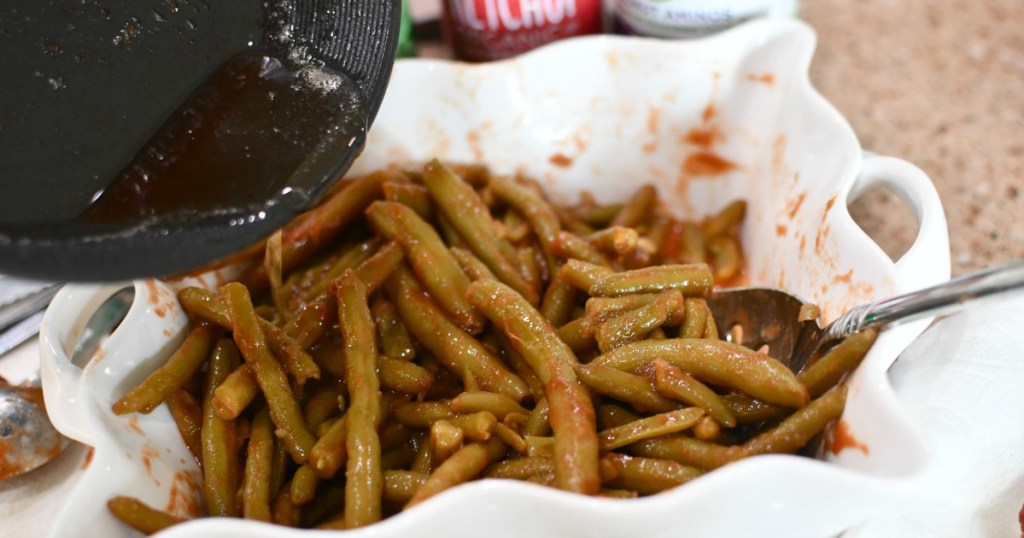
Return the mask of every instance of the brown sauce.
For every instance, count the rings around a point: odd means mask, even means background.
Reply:
[[[341,118],[362,106],[347,90],[352,86],[346,79],[322,67],[301,66],[268,54],[249,52],[237,56],[222,65],[187,102],[168,119],[158,132],[107,187],[94,195],[93,200],[82,216],[85,220],[96,223],[115,223],[175,213],[250,208],[286,191],[290,179],[332,134],[339,134]]]

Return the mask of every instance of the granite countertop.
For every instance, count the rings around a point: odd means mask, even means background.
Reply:
[[[936,184],[948,221],[954,275],[1024,256],[1024,225],[1016,219],[1024,217],[1024,30],[1024,3],[1019,0],[948,0],[940,3],[923,0],[817,0],[801,2],[800,17],[817,30],[819,43],[811,70],[812,82],[851,123],[865,149],[906,159],[923,169]],[[891,193],[869,193],[850,206],[859,222],[890,254],[900,252],[914,239],[914,220]]]

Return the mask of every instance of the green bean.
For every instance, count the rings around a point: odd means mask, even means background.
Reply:
[[[109,511],[120,520],[134,529],[146,535],[154,534],[174,525],[181,523],[186,520],[161,510],[154,509],[136,498],[122,496],[118,496],[109,500],[107,504]]]
[[[357,277],[364,283],[368,295],[373,293],[381,287],[391,273],[401,264],[405,257],[403,250],[398,244],[392,242],[385,245],[373,255],[355,267],[354,271]],[[337,292],[336,283],[332,282],[329,292],[336,296]]]
[[[191,394],[184,390],[179,390],[169,395],[166,400],[167,405],[187,447],[197,462],[201,462],[201,436],[202,412],[200,404]]]
[[[768,421],[775,421],[784,418],[792,411],[782,406],[770,404],[743,394],[728,394],[721,397],[723,402],[735,417],[738,424],[749,424]]]
[[[434,421],[451,419],[456,414],[452,411],[449,400],[435,400],[423,402],[409,402],[395,406],[392,410],[392,419],[399,423],[409,427],[422,429],[429,428]]]
[[[293,475],[290,485],[290,498],[293,504],[297,506],[301,506],[309,503],[315,495],[319,480],[312,468],[307,463],[298,467]]]
[[[247,448],[242,489],[242,513],[245,518],[271,522],[270,499],[271,473],[274,450],[273,424],[270,418],[268,410],[264,405],[256,414],[251,424],[250,435]]]
[[[448,420],[449,423],[461,429],[469,441],[479,442],[489,440],[496,427],[500,424],[497,417],[491,411],[481,411],[472,413],[457,415]]]
[[[712,417],[708,416],[703,416],[693,428],[693,434],[695,438],[705,441],[714,441],[722,438],[722,434],[721,427],[717,421]]]
[[[461,447],[465,435],[462,429],[444,420],[439,420],[430,425],[428,442],[431,448],[432,462],[443,462]]]
[[[592,264],[604,266],[610,266],[609,260],[594,246],[582,238],[570,232],[562,231],[557,234],[554,241],[551,245],[551,251],[554,256],[563,260],[574,259],[578,259]]]
[[[736,418],[718,394],[702,383],[661,359],[655,359],[654,364],[655,375],[654,382],[655,390],[660,394],[669,398],[702,408],[717,421],[723,425],[731,428],[736,425]]]
[[[656,214],[653,218],[651,223],[643,237],[647,241],[649,242],[654,254],[656,254],[660,252],[670,228],[674,225],[675,220],[667,215]]]
[[[546,269],[542,267],[536,249],[531,246],[525,246],[520,248],[516,251],[516,255],[519,267],[528,283],[532,286],[538,288],[542,288],[543,284],[546,280]]]
[[[723,208],[704,222],[702,228],[705,235],[710,238],[722,235],[728,232],[730,228],[737,225],[744,219],[746,211],[746,202],[742,200],[737,200],[732,202]]]
[[[601,251],[612,256],[627,256],[631,254],[636,250],[640,237],[635,229],[618,226],[614,226],[597,231],[586,238],[588,241]]]
[[[797,378],[807,387],[811,397],[818,397],[837,384],[844,375],[858,366],[872,346],[878,334],[876,330],[866,330],[847,337],[817,360],[800,372]]]
[[[650,416],[621,426],[604,430],[598,433],[599,442],[602,451],[609,451],[629,445],[641,440],[680,432],[692,428],[705,413],[699,408],[686,408]]]
[[[545,319],[554,327],[560,327],[569,321],[576,299],[577,289],[556,273],[552,280],[546,289],[542,300],[540,310]]]
[[[297,343],[299,347],[305,350],[309,348],[325,334],[327,330],[335,324],[337,315],[336,300],[333,295],[323,294],[313,300],[303,305],[299,310],[285,325],[283,330],[286,335]]]
[[[530,224],[544,249],[549,251],[561,227],[557,216],[548,203],[535,191],[509,178],[494,177],[489,183],[488,189],[522,215]]]
[[[380,384],[384,388],[398,393],[415,395],[424,394],[429,390],[434,381],[434,377],[426,370],[420,366],[408,361],[386,357],[381,357],[379,363]]]
[[[165,400],[171,394],[178,391],[186,381],[199,370],[209,353],[218,331],[208,324],[200,323],[191,329],[179,348],[168,358],[167,362],[151,374],[141,383],[133,388],[112,406],[114,414],[121,415],[136,412],[148,414]]]
[[[303,463],[316,440],[306,427],[298,405],[288,384],[286,375],[282,367],[269,352],[259,323],[253,310],[248,291],[242,284],[236,282],[227,284],[221,289],[233,326],[233,338],[255,377],[259,386],[267,401],[272,419],[278,429],[278,433],[296,463]]]
[[[299,521],[299,507],[294,504],[291,499],[291,487],[289,482],[282,489],[275,498],[272,508],[272,519],[274,523],[284,526],[289,526],[293,527],[297,525]]]
[[[594,228],[586,222],[570,208],[553,204],[552,208],[558,218],[562,228],[574,234],[585,236],[594,232]]]
[[[481,391],[466,391],[459,395],[450,402],[451,410],[458,414],[468,414],[483,411],[488,411],[495,415],[498,420],[503,420],[508,414],[517,413],[528,415],[529,411],[522,407],[514,400],[506,395]]]
[[[344,392],[345,386],[343,382],[331,379],[319,381],[308,394],[303,405],[303,416],[308,428],[312,431],[316,431],[320,424],[344,410],[345,404]]]
[[[505,232],[501,236],[508,241],[515,243],[523,242],[531,234],[531,229],[527,221],[515,210],[509,208],[504,214],[501,221],[501,225]]]
[[[667,459],[689,466],[708,471],[712,470],[750,455],[743,447],[719,445],[684,436],[671,436],[644,440],[630,446],[630,450],[634,455],[653,458]]]
[[[712,257],[711,264],[714,269],[714,277],[717,282],[725,282],[737,275],[741,269],[740,249],[738,244],[735,239],[729,236],[720,236],[712,238],[708,241],[707,246],[708,250]]]
[[[424,183],[441,210],[469,247],[499,279],[523,295],[532,304],[537,304],[539,297],[537,290],[524,279],[517,270],[515,265],[503,256],[493,233],[495,225],[488,209],[472,187],[464,182],[449,169],[435,159],[424,167],[423,178]]]
[[[581,380],[589,387],[598,393],[628,403],[639,411],[665,412],[679,409],[681,405],[657,393],[646,378],[603,365],[593,362],[576,368]]]
[[[350,183],[343,189],[331,195],[314,209],[301,215],[284,229],[282,238],[283,272],[289,272],[311,258],[316,251],[326,244],[341,230],[357,218],[370,203],[382,196],[382,185],[388,178],[387,173],[375,173]],[[265,289],[267,282],[266,274],[262,266],[255,266],[239,279],[255,294]]]
[[[580,260],[570,259],[563,265],[559,269],[557,274],[563,279],[571,285],[583,291],[588,291],[600,280],[615,273],[609,268],[604,266],[588,263]]]
[[[372,237],[353,246],[346,251],[337,259],[327,271],[302,294],[301,301],[307,303],[326,293],[333,295],[330,290],[331,283],[345,271],[355,267],[369,259],[380,246],[382,240],[378,237]]]
[[[494,427],[494,435],[504,443],[521,455],[527,454],[528,450],[528,446],[526,441],[517,431],[503,423],[496,423]]]
[[[524,435],[543,436],[550,435],[551,429],[549,421],[550,408],[546,398],[541,398],[530,413],[529,417],[524,429]]]
[[[614,487],[635,491],[642,495],[652,495],[679,486],[701,475],[702,471],[694,467],[686,466],[672,460],[637,457],[612,453],[604,455],[601,461],[602,479],[605,484]]]
[[[614,404],[604,403],[598,407],[597,413],[598,415],[598,424],[601,429],[608,429],[618,427],[640,419],[641,417],[632,411],[628,410],[623,407]]]
[[[408,502],[414,496],[416,492],[428,479],[428,475],[412,471],[398,470],[389,470],[384,472],[384,479],[383,498],[386,502],[402,505]]]
[[[474,334],[483,328],[483,322],[480,316],[465,299],[465,292],[470,282],[469,278],[462,271],[435,230],[406,206],[388,202],[374,202],[367,210],[367,217],[378,233],[401,245],[413,270],[431,295],[464,331]]]
[[[247,364],[242,364],[229,374],[214,392],[213,406],[217,416],[224,420],[232,420],[238,417],[244,410],[260,393],[259,387]]]
[[[310,378],[317,379],[320,375],[318,367],[298,343],[287,336],[284,331],[272,323],[252,313],[255,322],[263,333],[265,342],[284,365],[300,385]],[[198,288],[185,288],[178,293],[178,298],[185,310],[189,313],[233,331],[233,325],[226,302],[212,292]]]
[[[580,317],[564,325],[557,330],[557,336],[575,353],[582,354],[594,349],[596,345],[592,329],[586,318]]]
[[[505,357],[505,362],[510,365],[514,373],[524,380],[528,387],[533,400],[536,401],[544,395],[544,387],[536,373],[517,351],[513,347],[505,335],[494,330],[491,334],[496,336],[500,344]]]
[[[433,219],[434,213],[434,203],[425,187],[419,185],[407,183],[387,182],[382,185],[383,194],[386,201],[400,203],[409,207],[425,220],[429,221]]]
[[[496,463],[488,468],[483,475],[488,478],[500,478],[522,480],[530,480],[539,477],[547,477],[552,480],[554,476],[554,463],[550,457],[522,457],[513,459],[507,459]]]
[[[507,369],[503,363],[474,338],[458,327],[434,304],[430,296],[426,295],[410,272],[401,266],[392,274],[387,283],[388,292],[407,328],[434,356],[461,379],[465,379],[467,372],[471,374],[485,390],[506,394],[519,402],[529,394],[529,389],[525,382]]]
[[[705,329],[710,311],[707,307],[705,300],[697,298],[687,298],[685,302],[685,315],[681,332],[681,337],[686,338],[702,338],[705,333]]]
[[[589,394],[579,381],[574,370],[578,363],[570,348],[559,339],[555,331],[539,312],[509,287],[494,281],[477,281],[469,287],[469,300],[507,336],[512,345],[523,357],[536,373],[545,387],[545,396],[549,402],[551,423],[555,436],[556,481],[561,489],[592,494],[598,490],[597,456],[598,452],[593,404]]]
[[[381,462],[381,466],[383,471],[408,469],[412,464],[416,454],[416,451],[411,442],[409,442],[382,453]]]
[[[736,389],[767,402],[792,407],[802,407],[808,400],[807,390],[784,364],[764,354],[754,352],[742,346],[724,341],[682,338],[678,339],[639,341],[617,348],[594,359],[591,365],[609,366],[623,370],[632,370],[645,363],[661,358],[693,376],[711,383]]]
[[[240,441],[235,423],[220,419],[215,413],[213,403],[214,391],[229,374],[236,364],[241,360],[235,347],[229,339],[220,339],[210,354],[203,389],[203,401],[202,449],[204,497],[208,514],[216,516],[238,516],[240,512],[236,497],[239,487],[239,467],[238,451],[240,447]]]
[[[588,294],[595,296],[617,296],[640,293],[649,293],[678,288],[685,296],[707,296],[714,285],[712,273],[706,264],[676,264],[653,266],[610,274],[600,278],[589,287]]]
[[[643,223],[652,215],[657,199],[657,192],[653,185],[646,184],[634,192],[632,196],[623,206],[611,224],[612,226],[633,227]]]
[[[381,500],[383,481],[380,464],[381,448],[377,430],[382,419],[380,384],[377,372],[378,359],[376,350],[375,329],[367,301],[366,287],[353,271],[347,271],[341,276],[338,294],[339,314],[339,325],[345,341],[345,379],[351,401],[347,421],[346,447],[348,454],[344,515],[345,528],[365,526],[381,519]]]
[[[574,209],[575,213],[585,222],[594,227],[607,227],[614,221],[618,214],[622,211],[624,204],[618,203],[599,205],[595,203],[591,199],[591,203],[577,205]]]
[[[485,264],[470,251],[466,249],[458,247],[451,247],[449,250],[461,268],[473,281],[487,278],[490,279],[498,279],[486,264]]]
[[[282,231],[279,229],[268,238],[266,243],[264,259],[264,269],[270,285],[271,297],[277,315],[282,316],[287,313],[286,303],[283,295],[284,291],[282,277],[282,266],[283,262],[282,245]]]
[[[348,459],[347,440],[347,414],[332,422],[329,427],[313,446],[309,454],[308,465],[319,478],[326,480],[335,476],[342,466],[346,464]]]
[[[400,319],[394,305],[386,299],[379,298],[371,305],[371,310],[376,326],[380,344],[385,357],[407,361],[413,360],[416,353],[415,347],[407,329]]]
[[[700,227],[691,223],[687,223],[683,225],[680,239],[682,251],[680,255],[680,259],[687,263],[703,263],[707,262],[707,252],[706,239],[704,234]]]
[[[434,470],[418,489],[406,505],[406,509],[412,507],[441,492],[478,476],[489,464],[503,456],[507,448],[500,440],[493,438],[485,443],[472,443],[461,448]]]
[[[555,454],[556,439],[554,437],[540,436],[526,436],[524,440],[526,444],[526,451],[527,457],[537,457],[554,458]],[[556,478],[557,476],[557,467],[556,469]]]
[[[705,311],[705,326],[702,338],[716,340],[721,338],[713,314],[706,302],[699,303]]]
[[[651,292],[650,294],[635,294],[616,297],[592,297],[587,299],[585,306],[586,317],[591,325],[596,326],[600,323],[649,304],[660,294]]]
[[[772,429],[759,434],[745,443],[744,448],[750,455],[773,453],[792,453],[803,447],[812,438],[823,430],[828,423],[842,415],[844,409],[847,392],[846,387],[840,386],[826,393],[792,414]]]
[[[683,308],[684,302],[682,294],[677,290],[665,290],[649,303],[634,310],[612,318],[599,324],[595,332],[595,337],[600,350],[604,352],[644,338],[650,332],[664,324]]]
[[[303,506],[299,519],[300,525],[305,528],[317,527],[331,519],[340,519],[344,500],[344,483],[340,481],[325,482],[318,488],[316,497],[309,503]]]

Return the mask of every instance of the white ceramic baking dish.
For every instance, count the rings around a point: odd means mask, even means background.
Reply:
[[[498,172],[520,172],[541,179],[550,190],[571,200],[584,189],[603,200],[619,200],[641,183],[652,182],[680,215],[705,216],[738,196],[749,200],[749,212],[742,230],[751,284],[783,287],[819,304],[829,320],[851,305],[940,282],[949,276],[948,237],[941,206],[933,186],[922,172],[904,161],[864,154],[848,123],[810,86],[807,73],[816,38],[803,23],[762,21],[700,41],[673,42],[611,37],[566,40],[510,61],[475,66],[432,60],[400,61],[395,68],[390,89],[353,174],[399,162],[414,163],[437,157],[453,161],[486,163]],[[853,380],[843,421],[857,442],[824,461],[788,456],[761,456],[728,466],[669,492],[635,501],[588,498],[515,481],[481,481],[461,486],[375,526],[347,532],[348,537],[394,538],[415,536],[488,537],[829,536],[906,497],[929,458],[926,441],[900,408],[885,375],[889,365],[924,326],[921,322],[885,331]],[[96,449],[69,502],[54,509],[53,536],[133,534],[107,514],[106,499],[117,494],[136,496],[155,506],[185,514],[198,507],[197,471],[164,407],[149,415],[113,416],[109,404],[156,367],[182,335],[185,318],[168,288],[153,282],[136,284],[136,301],[125,322],[85,368],[68,363],[67,355],[90,312],[117,286],[69,286],[55,299],[44,321],[42,371],[47,406],[59,430]],[[893,263],[852,221],[846,203],[866,187],[883,183],[902,196],[921,224],[915,243],[901,259]],[[312,533],[249,522],[209,519],[172,528],[164,537],[230,536],[293,537]]]

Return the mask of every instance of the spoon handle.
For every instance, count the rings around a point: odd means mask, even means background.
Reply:
[[[844,337],[867,328],[881,328],[930,316],[943,315],[958,311],[976,299],[1024,288],[1024,259],[1012,262],[958,277],[942,284],[854,308],[832,323],[828,329],[828,337]]]

